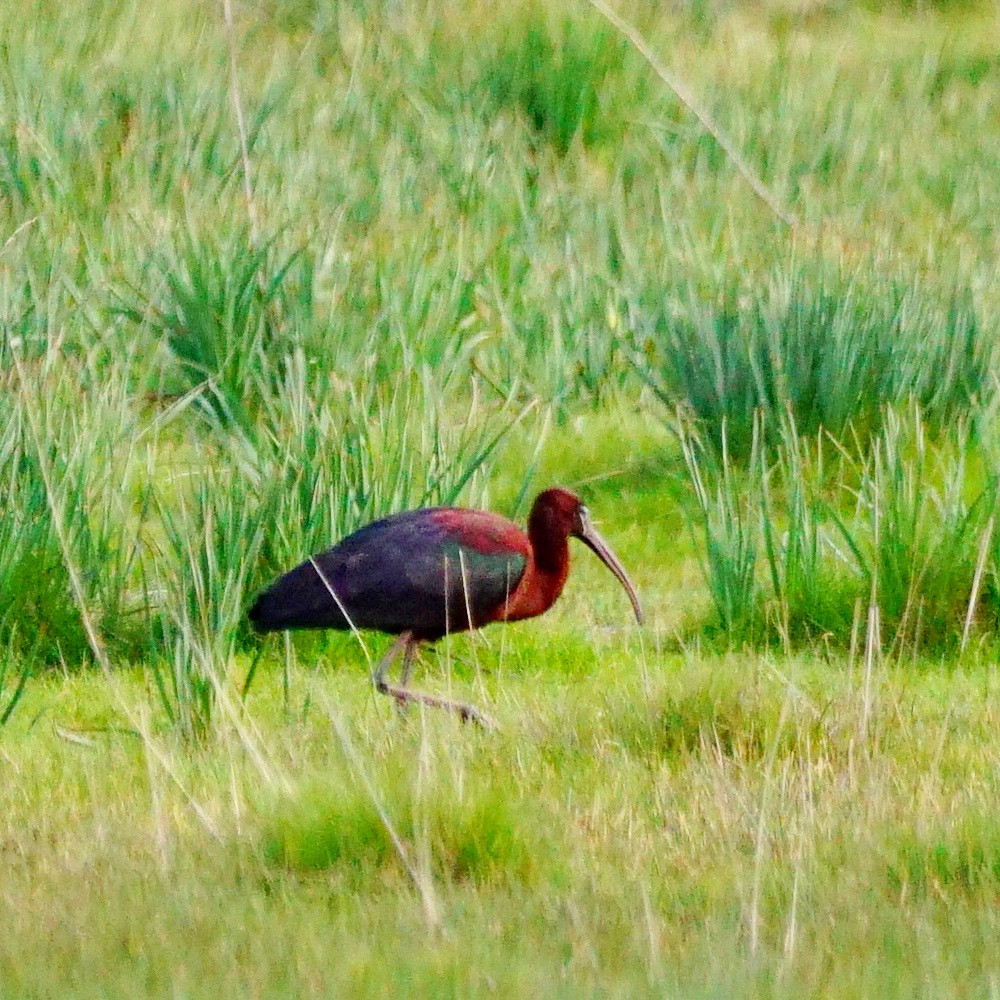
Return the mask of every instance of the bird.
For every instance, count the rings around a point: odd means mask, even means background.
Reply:
[[[621,562],[595,528],[585,505],[572,491],[555,486],[541,492],[534,501],[525,532],[507,518],[493,512],[455,507],[429,507],[397,513],[363,526],[326,551],[310,557],[272,583],[255,600],[247,615],[257,632],[305,629],[374,630],[397,636],[373,672],[375,690],[393,697],[401,707],[414,701],[455,711],[464,720],[488,724],[486,716],[472,705],[442,698],[408,687],[415,649],[422,643],[433,643],[448,634],[481,628],[489,624],[533,618],[547,611],[561,594],[569,572],[569,537],[578,538],[599,557],[627,591],[638,624],[644,622],[640,599]],[[388,681],[389,669],[401,652],[405,656],[398,685]]]

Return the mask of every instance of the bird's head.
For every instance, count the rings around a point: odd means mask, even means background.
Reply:
[[[619,559],[615,555],[608,544],[593,525],[586,505],[571,491],[558,487],[545,490],[536,498],[529,520],[529,531],[533,540],[540,537],[559,538],[577,537],[595,553],[619,581],[628,593],[638,624],[643,623],[643,611],[636,591]]]

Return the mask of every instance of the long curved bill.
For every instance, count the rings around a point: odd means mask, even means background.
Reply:
[[[585,510],[581,508],[580,515],[581,527],[577,537],[593,551],[616,577],[628,593],[638,624],[643,624],[643,612],[638,595],[623,566],[608,544],[592,524]]]

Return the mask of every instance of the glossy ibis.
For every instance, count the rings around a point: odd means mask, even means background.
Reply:
[[[377,630],[399,636],[374,670],[375,687],[403,704],[414,701],[455,710],[465,719],[484,720],[474,707],[409,689],[408,684],[415,647],[422,641],[436,641],[448,633],[538,616],[550,608],[562,591],[569,569],[569,537],[579,538],[603,561],[628,592],[638,623],[643,622],[639,598],[621,563],[592,524],[586,506],[570,491],[556,487],[542,492],[533,503],[526,533],[504,517],[489,512],[446,507],[421,509],[392,515],[361,528],[330,549],[309,559],[282,576],[258,597],[248,615],[258,631],[316,628]],[[402,651],[405,658],[398,686],[387,682],[388,669]]]

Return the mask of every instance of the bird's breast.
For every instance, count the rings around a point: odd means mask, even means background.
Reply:
[[[511,595],[510,599],[495,620],[502,621],[516,621],[534,617],[542,614],[551,608],[562,592],[568,573],[568,563],[552,571],[544,570],[531,557],[519,583]]]

